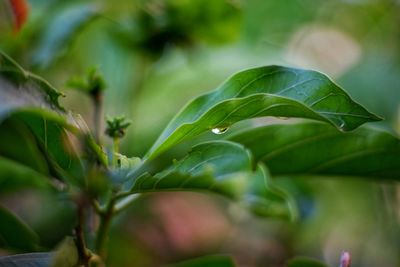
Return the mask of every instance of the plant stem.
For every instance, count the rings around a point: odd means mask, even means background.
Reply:
[[[78,251],[80,264],[86,267],[89,267],[89,261],[90,257],[87,252],[86,246],[84,238],[84,234],[85,214],[84,212],[85,208],[84,201],[80,200],[78,204],[78,224],[75,229],[76,241],[76,243]]]
[[[119,153],[119,149],[120,139],[119,137],[114,137],[113,140],[113,149],[112,162],[112,166],[114,167],[118,167],[117,160],[116,153]]]
[[[92,96],[94,109],[93,119],[94,127],[94,134],[96,142],[100,145],[101,143],[101,135],[102,115],[102,102],[103,104],[102,98],[102,94],[103,93],[99,92],[98,93]]]
[[[114,206],[115,200],[111,199],[107,206],[107,207],[104,213],[100,214],[100,225],[97,233],[96,246],[96,250],[98,254],[102,258],[104,262],[105,261],[106,255],[106,251],[105,247],[108,236],[108,232],[111,224],[111,220],[113,216],[114,212]]]

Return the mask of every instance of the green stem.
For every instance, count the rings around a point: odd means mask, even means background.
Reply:
[[[114,212],[114,204],[115,202],[112,198],[108,204],[106,209],[104,213],[100,214],[100,225],[97,234],[96,246],[96,250],[99,256],[105,261],[106,255],[106,250],[105,246],[108,238],[108,234]]]
[[[114,167],[118,167],[116,154],[119,153],[119,149],[120,139],[119,137],[114,137],[113,140],[113,149],[112,162],[112,166]]]
[[[92,96],[94,109],[93,112],[94,112],[93,116],[94,130],[94,134],[96,142],[100,145],[101,143],[101,138],[102,114],[102,94],[100,93],[97,94]]]

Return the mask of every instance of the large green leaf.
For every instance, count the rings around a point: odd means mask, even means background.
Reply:
[[[43,252],[45,253],[35,253],[19,254],[10,256],[0,257],[0,267],[49,267],[53,256],[53,253]]]
[[[269,168],[273,175],[320,175],[343,176],[367,176],[400,180],[400,140],[388,133],[379,130],[368,128],[360,128],[353,132],[343,133],[331,126],[319,123],[298,123],[289,125],[271,125],[247,130],[232,136],[230,140],[240,143],[251,150],[256,160],[264,162]]]
[[[5,248],[24,251],[30,251],[38,249],[38,245],[39,239],[37,235],[24,223],[7,209],[1,206],[0,207],[0,247]]]
[[[178,263],[166,266],[167,267],[235,267],[236,265],[232,259],[232,258],[228,256],[218,255],[213,255],[211,256],[207,256]]]
[[[146,173],[133,181],[133,185],[127,194],[150,192],[169,191],[190,191],[213,192],[240,202],[256,214],[262,216],[271,216],[287,218],[294,215],[291,204],[284,193],[272,185],[268,172],[264,166],[258,166],[254,172],[251,156],[243,146],[235,143],[224,141],[214,141],[200,144],[194,147],[186,157],[176,163],[165,171],[153,175]]]
[[[376,115],[372,114],[355,102],[337,85],[324,75],[314,71],[295,69],[277,66],[268,66],[247,70],[234,75],[214,91],[196,98],[181,111],[170,123],[147,154],[146,158],[153,158],[177,143],[212,129],[223,129],[241,120],[257,117],[266,116],[299,117],[312,119],[327,122],[345,131],[354,129],[363,123],[380,120]]]

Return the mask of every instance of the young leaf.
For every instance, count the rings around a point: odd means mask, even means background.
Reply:
[[[45,253],[35,253],[19,254],[10,256],[0,257],[0,267],[49,267],[50,262],[53,256],[53,253],[43,252]]]
[[[270,179],[269,174],[263,166],[259,166],[253,171],[251,156],[242,146],[231,142],[223,141],[215,141],[200,144],[192,148],[191,152],[184,158],[176,163],[168,169],[154,175],[147,173],[136,179],[128,194],[149,192],[172,191],[192,191],[213,192],[240,202],[256,214],[262,216],[270,216],[288,218],[294,215],[286,195],[272,185]]]
[[[36,250],[38,247],[39,238],[29,227],[7,209],[1,206],[0,207],[0,247],[5,248],[18,250],[23,251],[29,251]]]
[[[228,256],[218,255],[214,255],[210,256],[207,256],[189,260],[182,262],[166,266],[164,267],[235,267],[236,265],[232,259],[232,258]]]
[[[340,129],[346,131],[355,129],[363,123],[380,120],[376,115],[372,114],[351,99],[346,92],[324,75],[314,71],[296,69],[277,66],[268,66],[248,70],[238,73],[229,79],[214,91],[196,98],[185,107],[170,123],[147,154],[145,158],[153,158],[174,145],[208,130],[228,127],[236,122],[251,118],[265,116],[300,117],[312,119],[330,123]]]
[[[317,123],[298,123],[290,125],[273,125],[247,130],[232,136],[230,140],[240,143],[251,150],[256,160],[264,162],[269,168],[273,175],[296,175],[365,176],[400,180],[400,140],[388,133],[378,130],[367,128],[361,128],[349,133],[343,133],[328,125]]]

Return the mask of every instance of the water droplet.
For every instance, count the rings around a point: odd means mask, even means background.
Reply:
[[[211,131],[215,134],[222,134],[226,132],[227,131],[229,127],[216,127],[218,128],[213,128]]]

